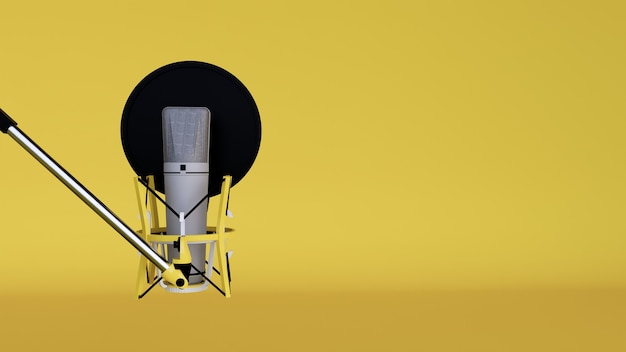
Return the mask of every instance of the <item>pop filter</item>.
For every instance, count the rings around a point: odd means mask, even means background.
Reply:
[[[124,151],[129,163],[137,175],[143,178],[154,175],[156,189],[164,193],[162,112],[165,107],[207,107],[211,114],[209,161],[209,175],[208,192],[210,196],[219,194],[223,175],[232,175],[232,186],[240,181],[250,169],[256,158],[260,146],[261,134],[261,125],[259,111],[249,91],[237,78],[222,68],[207,63],[192,61],[187,61],[169,64],[153,71],[138,84],[129,96],[123,111],[121,123],[121,138]]]

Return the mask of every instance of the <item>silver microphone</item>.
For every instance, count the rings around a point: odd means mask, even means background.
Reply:
[[[210,124],[210,110],[205,107],[167,107],[162,110],[163,141],[164,159],[164,190],[167,204],[178,213],[166,209],[166,230],[168,235],[205,234],[207,221],[209,168]],[[203,283],[202,273],[208,277],[210,273],[204,273],[206,256],[206,243],[189,244],[190,253],[192,258],[192,267],[189,278],[189,284]],[[179,251],[170,243],[167,247],[168,262],[179,257]],[[215,247],[211,244],[211,251]]]

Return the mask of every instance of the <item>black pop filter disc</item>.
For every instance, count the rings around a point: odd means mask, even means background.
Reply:
[[[240,181],[252,166],[259,150],[261,138],[261,124],[258,109],[249,91],[237,78],[222,68],[204,62],[186,61],[169,64],[154,71],[144,78],[131,93],[124,107],[121,124],[121,136],[124,152],[131,166],[138,176],[154,175],[157,190],[164,193],[162,118],[162,109],[168,106],[189,107],[207,107],[210,111],[209,185],[208,192],[211,197],[220,193],[222,177],[226,175],[232,175],[232,186]]]

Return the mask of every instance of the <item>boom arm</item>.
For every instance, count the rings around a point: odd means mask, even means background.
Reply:
[[[169,263],[145,242],[127,225],[121,220],[98,199],[69,173],[65,170],[23,132],[17,127],[17,123],[12,119],[0,108],[0,131],[10,136],[44,166],[95,212],[112,227],[134,247],[151,262],[162,271],[162,275],[164,280],[174,284],[181,289],[187,288],[188,281],[180,270],[174,268],[174,265]]]

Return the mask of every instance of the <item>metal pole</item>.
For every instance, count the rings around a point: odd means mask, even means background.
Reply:
[[[127,225],[122,221],[97,198],[70,174],[65,170],[17,127],[15,122],[8,117],[4,112],[0,110],[0,118],[3,118],[1,129],[9,135],[43,165],[92,209],[143,255],[164,273],[171,265],[155,251],[145,242]]]

